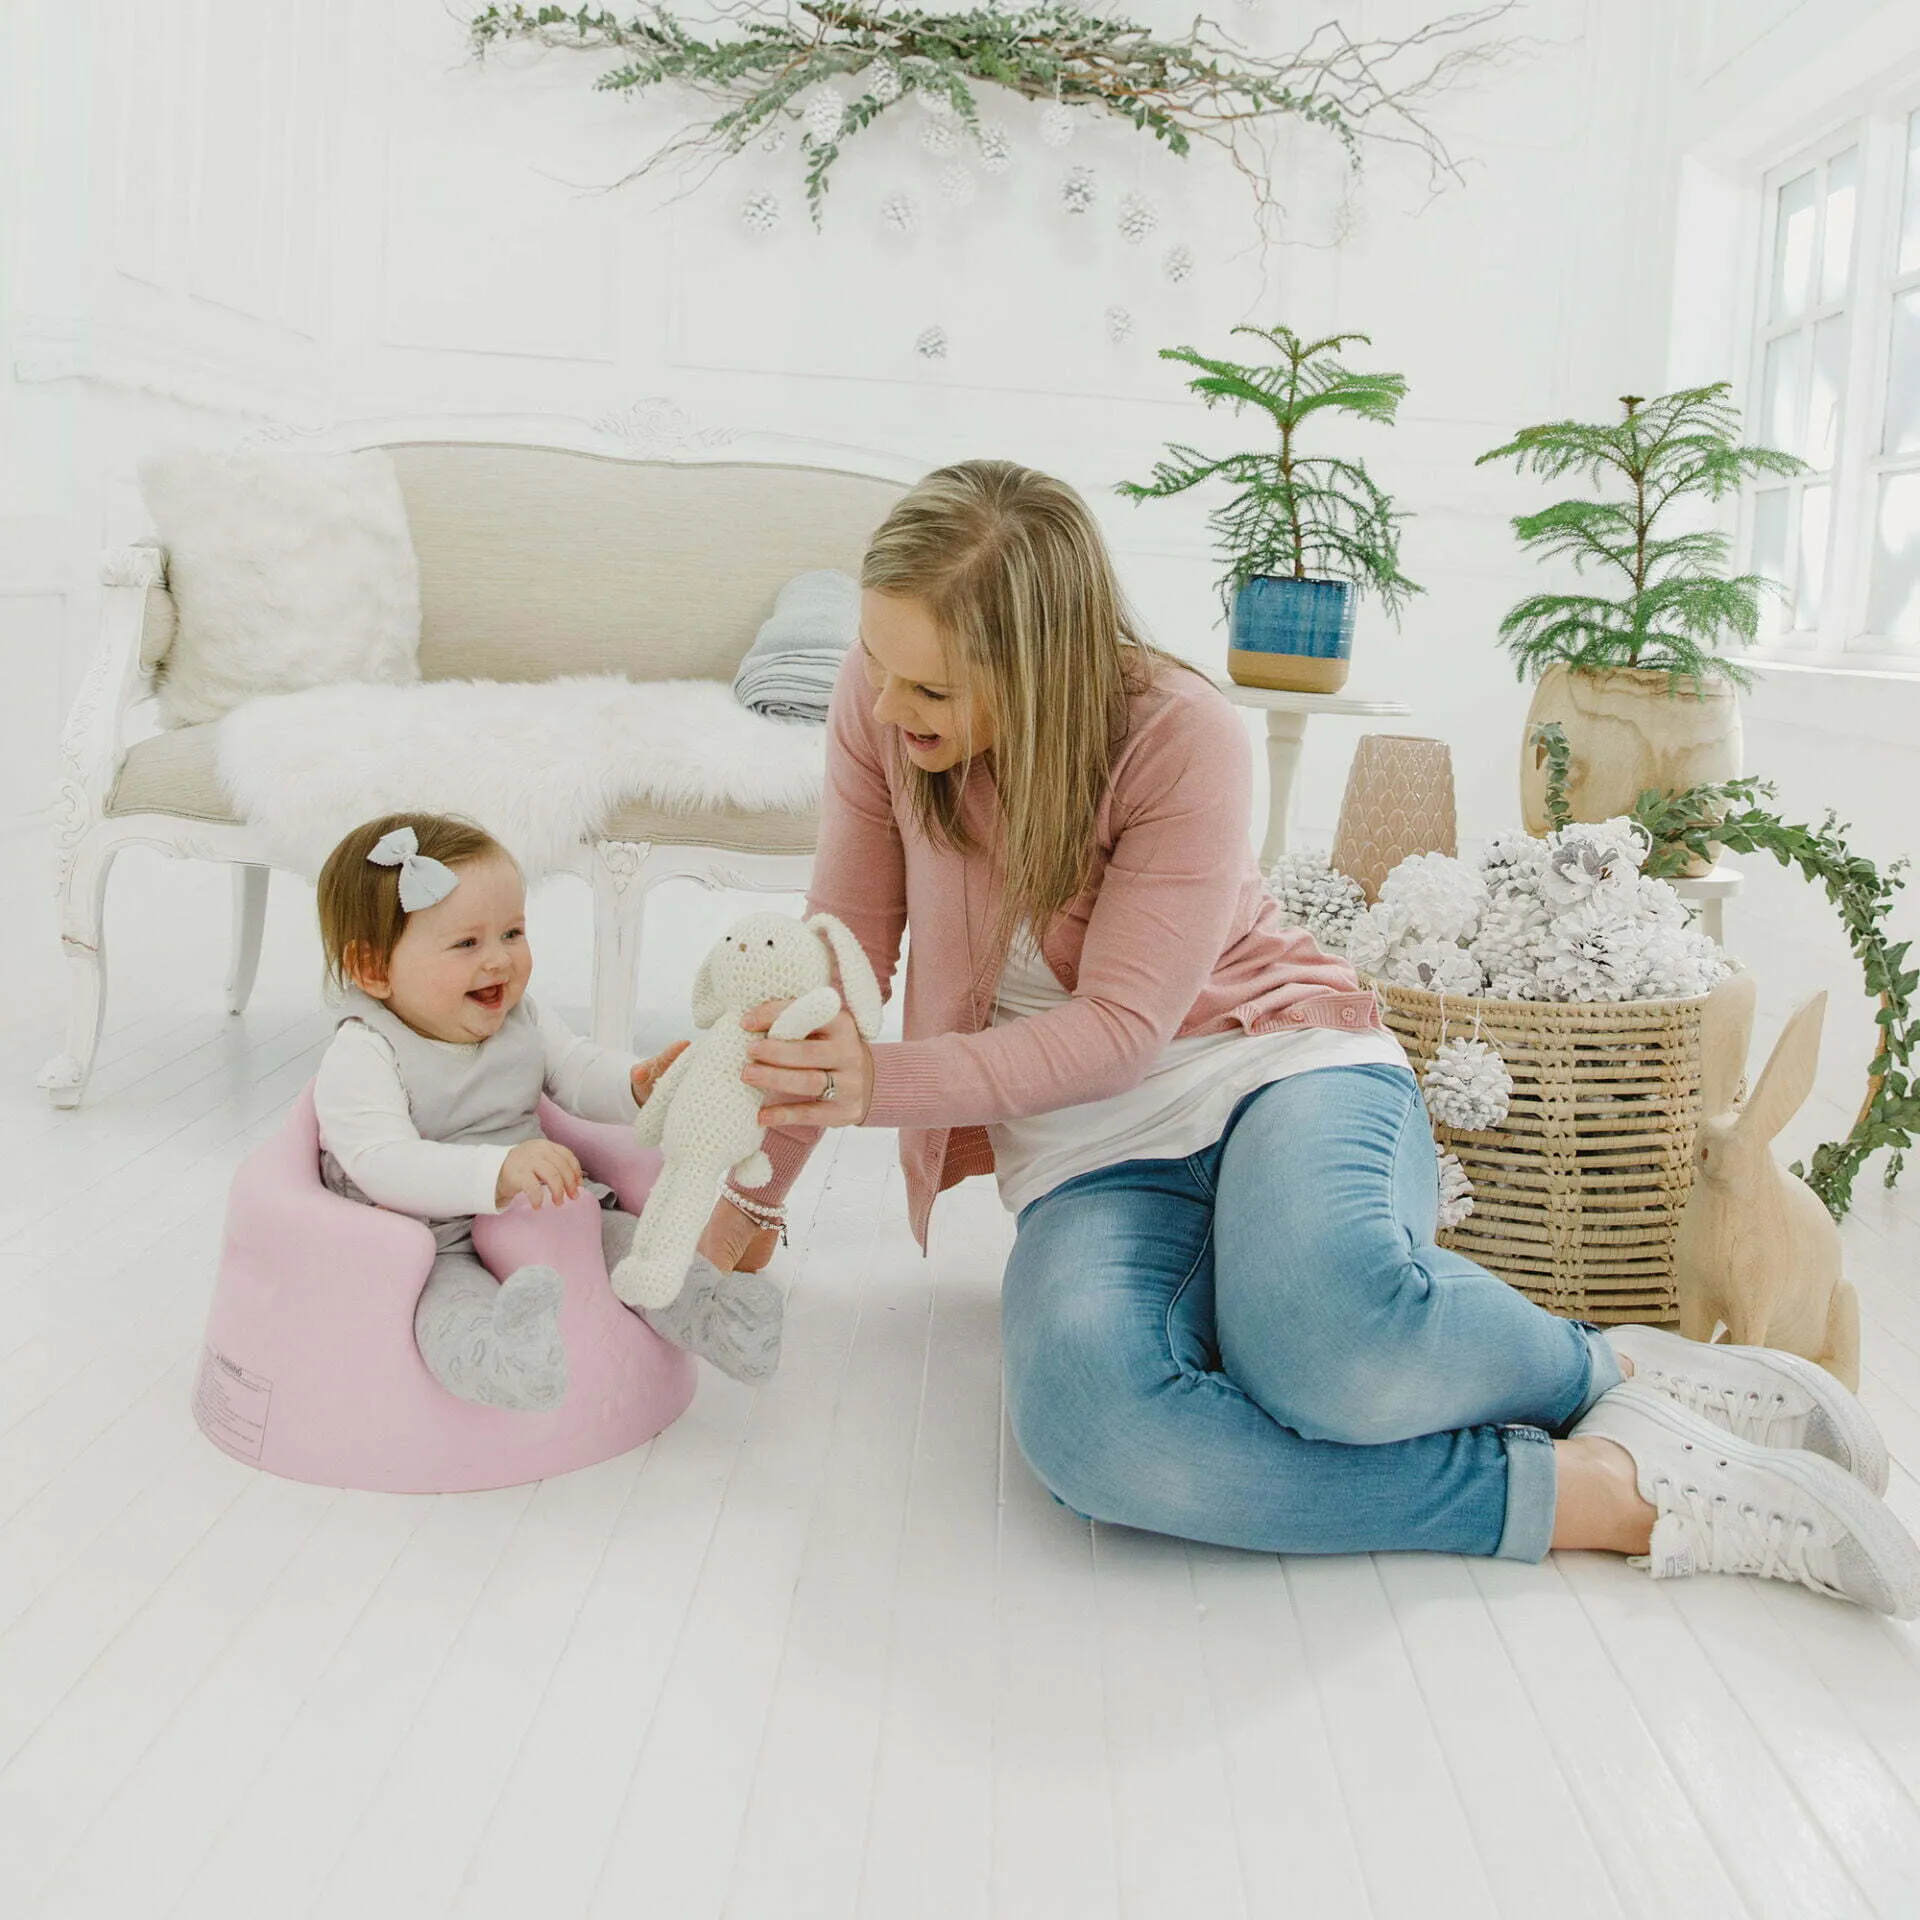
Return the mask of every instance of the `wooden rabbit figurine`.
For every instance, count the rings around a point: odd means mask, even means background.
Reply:
[[[1681,1330],[1687,1337],[1708,1342],[1723,1323],[1729,1342],[1778,1348],[1817,1362],[1852,1391],[1858,1385],[1859,1339],[1857,1296],[1842,1276],[1841,1238],[1836,1222],[1807,1184],[1774,1162],[1770,1144],[1808,1096],[1814,1082],[1826,994],[1817,994],[1792,1014],[1745,1105],[1734,1106],[1751,1037],[1756,989],[1752,974],[1737,971],[1712,992],[1702,1020],[1704,1117],[1695,1140],[1693,1189],[1678,1223],[1675,1251]]]

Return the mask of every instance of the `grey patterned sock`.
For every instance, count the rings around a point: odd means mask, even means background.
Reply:
[[[679,1296],[663,1307],[644,1310],[640,1316],[666,1340],[705,1359],[733,1379],[750,1384],[764,1380],[775,1371],[780,1353],[784,1299],[778,1287],[761,1275],[721,1271],[696,1254]]]
[[[558,1327],[563,1283],[551,1266],[527,1266],[499,1284],[469,1252],[440,1256],[415,1311],[415,1334],[422,1356],[435,1378],[456,1396],[480,1404],[517,1410],[544,1411],[558,1405],[566,1394],[567,1368]]]

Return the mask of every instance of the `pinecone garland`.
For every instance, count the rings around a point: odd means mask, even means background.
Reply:
[[[1116,226],[1122,238],[1129,244],[1137,244],[1149,237],[1159,224],[1159,215],[1151,201],[1139,193],[1129,193],[1120,200],[1116,215]]]
[[[845,99],[836,88],[824,87],[809,102],[803,114],[805,126],[817,145],[831,145],[841,132],[845,117]]]
[[[1054,148],[1062,148],[1072,140],[1077,122],[1073,111],[1056,100],[1044,110],[1040,122],[1040,135],[1045,144]]]
[[[953,123],[949,120],[930,118],[923,124],[920,134],[920,142],[924,150],[936,156],[945,156],[953,151],[957,142],[957,135]]]
[[[911,195],[903,191],[895,191],[884,197],[879,204],[878,212],[881,223],[890,233],[903,237],[913,234],[918,224],[918,206]]]
[[[889,63],[881,63],[873,69],[868,84],[868,93],[883,106],[891,105],[900,98],[902,83],[898,68]]]
[[[1461,1132],[1482,1132],[1500,1125],[1508,1115],[1514,1081],[1499,1052],[1482,1039],[1457,1037],[1443,1042],[1429,1064],[1422,1082],[1429,1113],[1437,1123]]]
[[[915,352],[922,358],[928,360],[943,360],[947,357],[949,348],[949,337],[945,328],[937,324],[924,329],[915,341]]]
[[[782,208],[778,195],[766,190],[756,190],[747,195],[740,208],[740,217],[744,226],[751,232],[760,235],[770,234],[779,227],[782,217]]]
[[[1135,320],[1129,309],[1114,304],[1105,310],[1104,325],[1109,341],[1116,345],[1121,345],[1131,338],[1135,329]]]
[[[1066,212],[1073,215],[1084,215],[1091,211],[1097,197],[1097,185],[1092,169],[1083,166],[1070,169],[1062,178],[1058,191],[1061,204]]]
[[[1004,173],[1011,164],[1013,157],[1013,141],[1006,128],[996,123],[983,123],[976,130],[976,139],[979,150],[980,163],[984,170],[992,174]]]
[[[1182,284],[1192,275],[1196,262],[1192,248],[1181,242],[1168,249],[1162,260],[1162,271],[1166,279],[1173,284]]]
[[[1461,1225],[1474,1210],[1473,1189],[1471,1181],[1457,1156],[1442,1149],[1436,1144],[1439,1197],[1437,1215],[1438,1231],[1448,1231]]]

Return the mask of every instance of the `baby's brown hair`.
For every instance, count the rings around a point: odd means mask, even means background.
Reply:
[[[420,854],[454,869],[492,855],[512,859],[503,846],[477,824],[456,817],[398,811],[353,829],[330,853],[319,875],[317,891],[318,916],[329,982],[338,990],[352,982],[347,956],[357,951],[363,969],[385,972],[408,919],[399,899],[399,867],[376,864],[367,857],[382,838],[401,827],[413,829]]]

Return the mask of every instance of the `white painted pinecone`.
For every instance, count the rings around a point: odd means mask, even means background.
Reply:
[[[1478,964],[1467,950],[1452,942],[1428,938],[1402,942],[1388,955],[1384,977],[1397,984],[1443,995],[1472,996],[1482,993],[1486,981]]]
[[[1470,939],[1489,901],[1484,878],[1467,862],[1439,853],[1409,855],[1390,871],[1381,885],[1379,899],[1400,912],[1412,930],[1421,936],[1451,942]]]
[[[1436,1144],[1438,1171],[1439,1199],[1437,1224],[1440,1231],[1447,1231],[1459,1226],[1474,1210],[1472,1183],[1457,1156],[1442,1149]]]
[[[1570,907],[1579,905],[1599,892],[1628,889],[1651,848],[1646,833],[1633,821],[1621,815],[1599,823],[1574,823],[1547,836],[1547,861],[1540,877],[1540,890],[1551,906]]]
[[[816,143],[824,145],[835,141],[842,129],[845,116],[845,99],[837,89],[824,86],[809,102],[803,113],[804,124]]]
[[[978,127],[976,134],[981,166],[989,173],[998,174],[1006,171],[1013,160],[1013,140],[1005,127],[994,123],[984,123]]]
[[[1075,167],[1062,177],[1058,192],[1061,204],[1069,214],[1084,215],[1090,211],[1097,197],[1097,183],[1092,170],[1085,167]]]
[[[1343,951],[1356,921],[1366,905],[1364,893],[1352,877],[1331,868],[1325,852],[1306,850],[1281,855],[1265,877],[1287,924],[1305,928],[1324,949]]]
[[[1422,1078],[1427,1107],[1434,1120],[1457,1131],[1482,1132],[1500,1125],[1508,1115],[1513,1087],[1512,1077],[1500,1053],[1483,1039],[1456,1037],[1442,1043]]]
[[[1497,899],[1505,889],[1516,888],[1537,893],[1539,878],[1546,866],[1549,851],[1545,840],[1520,827],[1500,829],[1489,839],[1481,859],[1481,873],[1490,891]]]
[[[1405,922],[1389,905],[1377,902],[1356,913],[1346,938],[1347,956],[1358,970],[1369,975],[1385,977],[1388,961],[1406,932]]]

